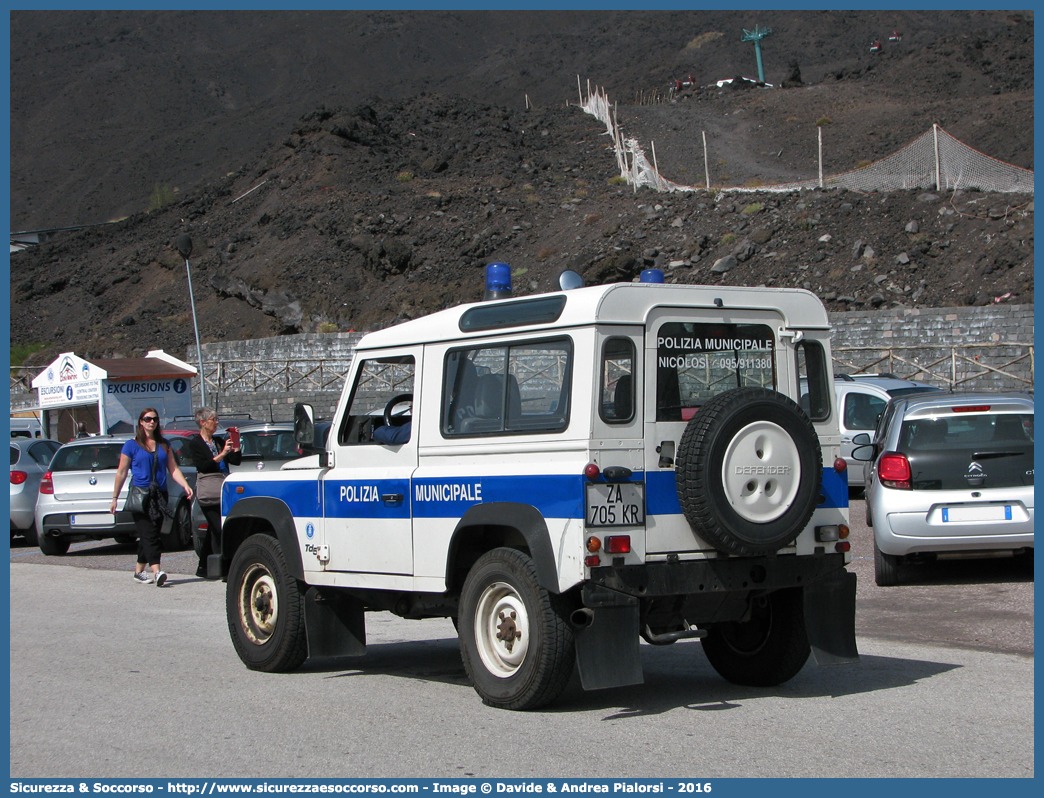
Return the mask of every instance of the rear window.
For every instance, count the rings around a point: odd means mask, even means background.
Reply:
[[[1033,485],[1033,414],[1004,414],[958,414],[942,417],[909,419],[904,421],[900,433],[898,450],[906,455],[910,463],[913,490],[951,490],[1001,488]]]
[[[771,328],[766,325],[756,325],[665,322],[657,331],[657,404],[656,421],[688,421],[707,400],[725,391],[746,386],[775,388],[774,337]]]
[[[50,470],[55,472],[74,471],[97,471],[117,468],[123,444],[122,442],[113,443],[66,447],[58,450],[50,466]]]

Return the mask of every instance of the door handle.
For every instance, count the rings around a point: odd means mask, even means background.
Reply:
[[[398,503],[402,502],[404,498],[404,494],[382,494],[381,497],[382,502],[387,504],[392,503]]]

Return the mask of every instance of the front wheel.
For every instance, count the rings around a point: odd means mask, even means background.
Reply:
[[[464,583],[458,616],[460,645],[464,666],[476,690],[486,704],[500,708],[519,710],[533,709],[551,702],[559,696],[569,681],[575,661],[574,641],[561,597],[550,593],[539,585],[534,564],[528,555],[514,549],[498,548],[484,554],[472,567]]]
[[[268,672],[284,672],[296,669],[307,659],[307,643],[305,627],[303,598],[296,579],[290,574],[278,540],[268,535],[257,534],[248,538],[237,550],[230,566],[226,590],[226,614],[231,638],[238,655],[249,669]]]
[[[774,686],[790,680],[802,669],[810,654],[803,614],[803,594],[801,588],[789,588],[753,598],[749,619],[742,622],[728,622],[713,626],[701,643],[711,666],[725,679],[735,684],[750,686]]]

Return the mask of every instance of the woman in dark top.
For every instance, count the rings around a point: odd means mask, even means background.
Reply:
[[[240,449],[233,449],[231,442],[224,437],[216,435],[219,419],[214,408],[204,407],[196,411],[195,418],[200,430],[200,434],[189,439],[187,450],[197,471],[197,479],[204,474],[222,473],[226,476],[229,472],[229,465],[237,465],[241,463],[242,455]],[[207,559],[210,554],[220,553],[221,503],[209,504],[199,503],[208,525],[207,535],[201,542],[196,576],[208,579],[207,566]]]
[[[135,438],[126,442],[121,451],[110,512],[115,514],[118,499],[129,470],[133,486],[148,489],[154,482],[156,487],[145,500],[142,512],[131,512],[138,534],[138,554],[134,577],[137,582],[143,584],[153,583],[159,587],[165,583],[167,576],[160,568],[161,548],[160,535],[168,499],[167,474],[185,490],[186,499],[192,500],[193,492],[177,464],[162,433],[157,410],[151,407],[142,410],[137,421]],[[151,577],[146,568],[147,564],[151,570]]]

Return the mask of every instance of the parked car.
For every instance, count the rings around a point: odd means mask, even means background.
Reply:
[[[863,464],[852,457],[853,437],[862,432],[872,434],[890,398],[918,393],[941,391],[939,387],[922,382],[906,380],[888,375],[835,375],[835,390],[841,436],[841,455],[848,463],[848,479],[850,488],[860,488],[864,487]]]
[[[137,531],[130,513],[120,510],[113,516],[109,510],[121,448],[131,436],[125,434],[73,440],[58,449],[41,480],[35,515],[39,546],[45,555],[65,555],[71,543],[78,540],[114,538],[119,543],[129,544],[137,540]],[[164,550],[171,551],[186,548],[192,544],[191,507],[179,485],[168,478],[167,482],[171,505],[174,509],[173,518],[164,520],[162,538]],[[194,486],[196,473],[191,464],[182,463],[180,467],[190,485]],[[119,507],[125,503],[131,481],[129,476],[122,489]],[[171,440],[172,448],[178,440]]]
[[[1032,555],[1034,507],[1033,396],[1019,393],[935,393],[909,395],[889,401],[871,446],[865,433],[856,437],[856,458],[865,460],[867,524],[873,528],[876,582],[883,587],[899,584],[901,565],[923,560],[960,556]]]
[[[33,546],[39,545],[35,523],[35,508],[41,480],[54,454],[61,445],[56,441],[46,439],[12,438],[10,445],[10,504],[11,538],[21,535]]]
[[[302,457],[305,453],[294,439],[293,423],[263,423],[240,427],[242,462],[237,466],[230,465],[230,472],[249,470],[277,470],[286,462]]]

